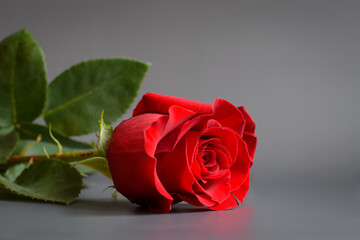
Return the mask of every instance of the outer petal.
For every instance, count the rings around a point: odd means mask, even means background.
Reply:
[[[247,145],[248,151],[251,161],[251,165],[252,165],[256,149],[257,143],[257,138],[254,134],[250,134],[246,132],[245,132],[243,136],[243,139]]]
[[[137,105],[133,112],[133,116],[136,116],[140,114],[147,113],[158,113],[167,114],[170,107],[173,106],[180,106],[187,109],[191,110],[199,114],[210,113],[212,112],[212,105],[210,104],[200,102],[183,98],[153,93],[146,93],[141,100]]]
[[[161,152],[171,151],[176,144],[175,145],[180,130],[184,122],[185,122],[194,117],[196,113],[190,110],[188,110],[182,107],[176,106],[171,106],[169,109],[169,118],[162,133],[161,140],[158,145],[156,151],[156,153]]]
[[[122,122],[114,131],[107,150],[107,157],[113,180],[117,190],[131,201],[140,205],[147,206],[152,210],[163,212],[167,212],[171,210],[171,204],[173,199],[160,182],[156,172],[156,159],[152,156],[148,154],[144,147],[145,146],[146,138],[144,133],[149,126],[157,121],[163,121],[163,115],[157,114],[145,114]],[[158,133],[154,132],[152,145],[157,145],[156,138]],[[150,143],[147,146],[153,148]]]
[[[230,193],[230,182],[229,180],[230,176],[230,172],[229,171],[223,176],[215,180],[208,180],[206,184],[200,184],[196,181],[193,187],[193,188],[197,197],[198,197],[199,201],[201,201],[201,199],[197,196],[200,195],[205,194],[213,201],[211,205],[204,203],[205,206],[210,207],[215,205],[216,203],[220,203],[227,199]]]
[[[222,202],[211,207],[208,207],[212,210],[225,210],[237,207],[239,205],[235,198],[234,197],[230,195],[227,199]]]
[[[197,181],[196,179],[192,168],[192,164],[195,147],[197,146],[198,138],[201,134],[198,132],[190,132],[178,141],[173,151],[160,153],[156,155],[158,162],[157,169],[160,179],[163,180],[165,188],[172,194],[176,194],[182,200],[196,206],[211,206],[216,203],[209,196],[204,193],[195,194],[194,185],[198,185]]]
[[[243,202],[244,199],[248,191],[249,187],[250,179],[250,177],[249,174],[245,181],[238,190],[236,190],[233,194],[238,200],[239,198],[239,201]]]
[[[242,136],[244,131],[245,125],[245,121],[244,117],[242,113],[239,109],[229,102],[225,100],[221,99],[215,99],[213,105],[213,118],[220,122],[222,126],[225,126],[230,128],[234,130],[241,136]]]
[[[245,127],[243,139],[246,142],[248,150],[250,157],[252,163],[253,161],[256,149],[257,143],[257,138],[255,135],[255,124],[254,122],[246,110],[245,107],[241,106],[242,107],[238,107],[238,108],[242,113],[246,122]]]
[[[161,211],[166,212],[170,210],[171,200],[166,203],[161,203],[157,194],[161,195],[168,199],[172,199],[159,179],[156,169],[157,161],[155,157],[156,152],[160,150],[165,151],[169,151],[173,148],[176,136],[172,139],[168,137],[186,121],[192,118],[196,114],[192,111],[178,106],[171,106],[169,109],[169,114],[160,114],[148,113],[139,115],[122,122],[115,130],[108,147],[107,156],[109,160],[109,166],[114,179],[114,183],[119,192],[121,193],[132,201],[141,205],[148,205],[154,211]]]
[[[247,146],[244,140],[240,138],[238,142],[238,150],[239,148],[237,160],[230,170],[231,170],[231,192],[235,191],[244,183],[250,172],[250,168],[252,162],[248,153]]]
[[[157,167],[157,171],[160,179],[165,187],[169,193],[184,194],[193,193],[192,189],[192,185],[195,179],[190,169],[186,154],[186,139],[184,138],[180,141],[179,141],[173,151],[156,154],[156,158],[158,159]]]
[[[244,106],[241,106],[237,108],[242,112],[242,113],[246,122],[245,127],[245,132],[247,132],[253,134],[255,133],[255,127],[256,127],[254,122],[246,110]]]

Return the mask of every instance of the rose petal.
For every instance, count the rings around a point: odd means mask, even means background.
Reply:
[[[186,195],[182,194],[177,195],[184,201],[192,205],[197,206],[212,206],[216,204],[211,198],[211,197],[202,192],[200,192],[195,195],[195,193],[191,195],[189,194]],[[195,186],[195,183],[194,184]]]
[[[203,139],[199,140],[200,150],[200,155],[201,153],[201,149],[205,147],[210,150],[215,152],[216,158],[216,163],[219,167],[221,169],[228,169],[233,165],[233,161],[235,161],[230,154],[227,148],[222,144],[222,140],[218,138],[211,138],[209,139]],[[207,175],[205,174],[209,173],[205,167],[202,161],[202,159],[199,160],[199,156],[201,158],[199,155],[197,159],[202,170],[202,176]]]
[[[218,121],[214,119],[209,119],[207,123],[207,128],[217,127],[219,127],[217,128],[222,127],[220,123]]]
[[[164,120],[163,115],[155,114],[145,114],[122,122],[114,131],[107,150],[107,158],[116,189],[123,195],[131,201],[140,205],[148,206],[150,210],[155,210],[161,212],[167,212],[171,210],[171,204],[173,199],[160,182],[155,168],[156,164],[156,159],[152,156],[144,149],[144,145],[149,147],[150,151],[157,144],[155,140],[158,134],[154,132],[153,134],[145,134],[148,127],[155,122]]]
[[[252,162],[248,153],[247,145],[243,139],[239,138],[238,144],[239,142],[238,149],[239,149],[238,154],[237,160],[231,168],[231,192],[235,191],[236,190],[243,184],[247,177],[249,175],[251,162]]]
[[[168,115],[156,114],[161,116],[153,122],[142,132],[140,133],[144,134],[145,139],[144,140],[144,146],[142,146],[142,148],[146,147],[145,148],[146,153],[151,156],[154,156],[156,152],[157,147],[159,143],[164,136],[164,133],[169,117]],[[140,118],[143,116],[147,116],[149,114],[143,114],[143,115],[135,117],[134,116],[135,119]],[[137,130],[140,131],[140,129]],[[139,122],[141,121],[140,119]],[[139,148],[141,147],[140,145]]]
[[[216,152],[214,150],[208,149],[206,150],[205,150],[203,154],[204,154],[203,159],[204,157],[204,166],[207,168],[218,167],[218,165],[216,161]]]
[[[238,108],[243,115],[244,119],[246,123],[245,122],[245,127],[244,131],[249,133],[254,134],[255,132],[255,124],[254,122],[246,110],[244,106],[242,106],[238,107]]]
[[[249,154],[252,162],[253,162],[255,152],[257,144],[257,138],[255,135],[255,127],[256,127],[254,122],[246,110],[245,107],[241,106],[242,107],[238,107],[238,108],[242,113],[246,122],[245,127],[244,134],[243,138],[246,143],[248,147]]]
[[[233,196],[229,196],[227,199],[222,202],[211,207],[208,207],[212,210],[225,210],[237,207],[239,205],[235,198]]]
[[[195,178],[196,172],[192,172],[192,168],[189,166],[198,161],[193,161],[194,151],[197,145],[197,140],[201,133],[195,132],[189,132],[186,136],[179,141],[172,152],[163,152],[156,155],[157,159],[158,159],[157,170],[160,180],[162,180],[165,187],[170,193],[174,193],[183,200],[195,206],[201,206],[205,204],[212,207],[215,203],[210,196],[203,192],[195,193],[192,186],[198,184]],[[184,159],[188,159],[185,162]]]
[[[203,193],[210,197],[213,202],[217,203],[222,202],[229,196],[230,192],[230,171],[226,171],[228,172],[225,174],[220,178],[218,178],[214,180],[210,179],[204,184],[196,183],[193,185],[193,189],[195,193],[196,196],[201,195],[200,193]],[[198,198],[201,203],[203,201],[199,198]],[[207,205],[203,204],[208,207],[211,205]]]
[[[224,145],[217,144],[212,145],[214,146],[210,146],[210,148],[214,149],[217,158],[216,160],[219,167],[219,169],[229,169],[231,165],[231,156],[229,153],[228,149],[223,146]]]
[[[234,130],[241,136],[242,136],[245,126],[245,121],[244,117],[242,113],[239,109],[229,102],[225,100],[221,99],[215,99],[213,105],[213,118],[220,122],[222,126],[225,126]]]
[[[229,128],[225,127],[211,127],[204,130],[203,135],[203,136],[210,137],[216,137],[220,139],[221,139],[222,144],[227,150],[230,154],[231,158],[229,160],[229,165],[231,166],[236,159],[238,152],[238,139],[239,135],[233,130]]]
[[[232,193],[239,201],[243,202],[244,199],[247,193],[249,188],[250,176],[248,175],[246,179],[242,185],[241,185],[239,189],[236,190],[236,191]]]
[[[198,142],[200,135],[201,137],[201,132],[197,131],[190,131],[185,135],[186,143],[186,157],[190,165],[191,170],[195,180],[193,184],[194,185],[198,184],[197,181],[201,181],[201,170],[198,161],[194,160],[196,157],[197,152],[196,151],[198,147]],[[184,194],[177,194],[182,200],[187,202],[195,206],[201,206],[208,205],[210,206],[214,204],[210,197],[203,193],[200,193],[195,196],[195,193],[192,189],[190,193]],[[201,201],[198,200],[200,199]]]
[[[156,168],[158,175],[164,186],[170,193],[180,193],[187,194],[193,192],[191,187],[195,179],[190,169],[186,154],[186,140],[185,138],[178,142],[173,151],[169,152],[163,152],[155,155],[158,160]]]
[[[257,137],[254,135],[250,133],[245,132],[243,136],[243,140],[246,142],[247,146],[247,147],[251,161],[251,166],[253,163],[253,161],[256,149],[257,143]]]
[[[199,114],[210,113],[212,112],[212,108],[211,104],[204,103],[196,101],[183,98],[165,95],[152,93],[146,93],[141,100],[137,105],[133,112],[133,117],[145,113],[160,113],[167,114],[170,107],[173,106],[180,106],[187,109],[191,110]]]
[[[172,151],[176,143],[177,137],[181,128],[178,128],[183,125],[183,123],[194,117],[196,113],[192,111],[186,109],[182,107],[176,106],[171,106],[169,109],[169,117],[164,129],[162,132],[162,138],[157,147],[156,152],[159,153],[159,152]]]
[[[201,168],[199,162],[195,160],[198,153],[197,151],[199,145],[198,141],[200,136],[201,136],[201,132],[195,131],[191,131],[185,136],[186,140],[186,158],[188,159],[191,170],[196,180],[201,180]]]
[[[186,134],[191,130],[192,132],[197,131],[197,132],[201,132],[204,130],[203,127],[203,123],[206,123],[209,119],[212,116],[209,114],[205,114],[203,115],[197,116],[190,120],[184,123],[178,135],[177,140],[178,141]]]

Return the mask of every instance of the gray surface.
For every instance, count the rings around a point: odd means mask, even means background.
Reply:
[[[121,198],[116,200],[111,198],[112,189],[102,191],[112,183],[100,175],[94,175],[87,179],[89,187],[84,189],[80,197],[76,202],[69,206],[26,201],[21,198],[16,198],[10,195],[0,194],[1,198],[6,200],[1,202],[0,209],[2,220],[0,228],[1,232],[1,240],[24,239],[74,239],[78,240],[87,239],[212,239],[267,239],[271,240],[288,239],[359,239],[360,233],[360,210],[358,206],[360,198],[360,190],[356,193],[347,189],[335,192],[329,189],[295,189],[290,187],[276,188],[269,190],[253,188],[249,194],[244,205],[237,209],[225,211],[208,211],[202,208],[196,208],[184,203],[179,204],[174,206],[174,211],[168,214],[152,214]]]
[[[259,141],[252,174],[251,191],[246,202],[254,214],[248,217],[245,208],[218,213],[208,212],[176,213],[162,216],[139,213],[126,203],[116,204],[103,199],[103,194],[89,188],[90,200],[81,201],[69,207],[17,202],[1,202],[1,215],[10,215],[12,210],[17,210],[9,222],[2,217],[0,228],[1,235],[25,236],[36,239],[47,239],[53,230],[53,237],[68,236],[79,239],[104,234],[111,238],[127,235],[146,237],[152,235],[165,239],[177,233],[182,235],[193,234],[204,236],[211,233],[218,234],[222,225],[225,233],[237,237],[247,232],[253,237],[272,239],[282,238],[301,239],[358,239],[359,213],[360,163],[359,158],[360,129],[358,125],[360,114],[360,67],[360,5],[360,1],[334,0],[305,1],[301,0],[183,1],[10,1],[0,0],[0,39],[23,27],[30,30],[43,47],[47,60],[50,80],[69,66],[85,59],[116,56],[125,56],[152,62],[152,66],[142,87],[140,95],[148,91],[180,96],[202,101],[210,102],[216,97],[225,98],[237,105],[245,105],[257,124],[257,134]],[[14,224],[23,226],[23,231],[13,231]],[[39,231],[41,223],[48,226]],[[94,139],[93,135],[82,138]]]

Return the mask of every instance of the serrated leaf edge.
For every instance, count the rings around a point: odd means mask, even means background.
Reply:
[[[54,200],[44,199],[39,198],[30,196],[26,194],[20,193],[16,191],[9,188],[1,183],[1,178],[6,178],[0,175],[0,185],[5,189],[16,194],[16,195],[23,196],[27,198],[31,198],[33,200],[39,200],[44,202],[59,203],[63,203],[67,205],[71,205],[69,204],[73,202],[79,197],[81,191],[81,187],[75,197],[70,199],[69,201]],[[63,164],[69,165],[69,168],[72,169],[78,173],[81,180],[81,184],[82,186],[84,182],[82,180],[81,174],[74,168],[70,167],[72,166],[61,161],[56,159],[52,159],[52,160],[60,162]],[[19,178],[21,176],[20,174]],[[45,161],[47,160],[42,160]],[[24,171],[26,171],[25,169]]]
[[[80,62],[72,66],[63,72],[61,73],[56,77],[55,78],[53,82],[59,77],[64,74],[81,65],[91,62],[103,61],[114,60],[126,60],[135,63],[139,64],[143,64],[147,67],[146,70],[143,75],[142,78],[143,79],[148,70],[151,65],[151,63],[143,62],[128,58],[118,58],[114,57],[112,58],[104,58],[92,59]],[[49,110],[43,111],[44,112],[40,115],[45,118],[46,116],[51,114],[57,111],[62,109],[67,106],[81,100],[85,97],[92,94],[108,82],[108,81],[102,83],[102,84],[70,100]],[[136,90],[138,94],[138,91],[140,87]],[[49,87],[50,87],[52,83],[50,83]],[[141,80],[140,84],[143,81]]]
[[[47,67],[45,55],[43,50],[40,45],[37,41],[27,29],[22,29],[9,35],[2,39],[0,43],[1,45],[6,40],[11,37],[17,34],[23,34],[34,42],[40,53],[40,56],[44,65],[45,81],[44,87],[45,93],[43,102],[40,110],[37,117],[39,117],[43,111],[45,107],[45,105],[47,101],[48,83],[47,78]],[[13,124],[17,124],[17,113],[14,88],[14,68],[11,72],[10,87],[11,103],[13,118]],[[31,121],[29,122],[20,122],[23,123],[28,123],[33,122]],[[14,66],[16,66],[16,62],[15,60]],[[33,119],[34,120],[37,118]]]

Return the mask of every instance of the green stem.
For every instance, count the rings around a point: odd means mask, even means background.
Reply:
[[[53,158],[61,160],[69,163],[70,162],[74,162],[79,161],[93,157],[102,156],[104,156],[97,150],[90,150],[92,151],[75,152],[71,152],[59,154],[43,155],[22,156],[16,155],[8,159],[7,163],[10,165],[14,165],[20,163],[31,161],[35,161],[44,160],[49,158]]]

